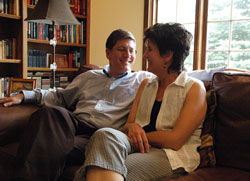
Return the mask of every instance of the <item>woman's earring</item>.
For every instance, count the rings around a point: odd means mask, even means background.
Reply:
[[[167,64],[169,63],[165,62],[164,61],[164,66],[162,67],[167,68]]]

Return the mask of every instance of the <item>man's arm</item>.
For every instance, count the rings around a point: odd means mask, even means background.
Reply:
[[[21,93],[10,97],[6,97],[6,98],[0,100],[0,104],[2,104],[6,107],[11,106],[17,104],[21,104],[22,100],[23,102],[24,97],[23,93]]]

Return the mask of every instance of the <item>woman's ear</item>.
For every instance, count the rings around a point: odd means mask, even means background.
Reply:
[[[173,55],[173,51],[169,50],[164,56],[165,60],[168,64],[171,62]]]

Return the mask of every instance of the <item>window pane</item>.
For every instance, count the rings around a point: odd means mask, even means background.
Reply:
[[[158,7],[157,22],[160,23],[172,22],[176,22],[176,1],[172,0],[158,0]]]
[[[229,22],[220,22],[216,23],[208,23],[207,28],[207,49],[210,50],[228,50],[229,48]]]
[[[206,64],[206,68],[209,69],[218,67],[225,66],[227,65],[228,53],[226,52],[210,52],[206,54],[207,58],[205,59],[207,59]]]
[[[160,23],[173,22],[177,22],[183,24],[188,31],[193,34],[193,39],[191,43],[190,51],[190,55],[186,58],[185,63],[185,68],[192,71],[193,67],[194,41],[195,20],[195,16],[196,0],[158,0],[158,7],[157,22]]]
[[[193,52],[190,52],[189,56],[185,59],[184,64],[185,69],[187,69],[187,71],[192,71],[193,69]]]
[[[184,27],[192,34],[193,38],[191,44],[190,50],[193,51],[194,49],[194,36],[195,24],[184,24]]]
[[[249,12],[250,5],[250,1],[248,0],[234,0],[233,11],[233,19],[237,19],[242,18],[240,19],[244,18],[242,19],[246,18],[250,18],[250,10]]]
[[[248,21],[243,21],[233,22],[232,27],[232,42],[231,47],[234,49],[250,49],[250,20]]]
[[[235,68],[246,69],[250,70],[250,52],[242,52],[236,53],[238,52],[234,52],[230,54],[232,55],[231,56],[230,67]]]
[[[219,20],[231,19],[230,18],[231,2],[230,0],[209,0],[208,3],[208,21]]]
[[[178,8],[177,21],[181,23],[194,22],[195,22],[195,8],[196,0],[179,0],[178,3]]]

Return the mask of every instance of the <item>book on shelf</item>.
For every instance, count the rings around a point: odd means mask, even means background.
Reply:
[[[4,13],[4,0],[0,0],[0,13]]]
[[[3,44],[2,46],[3,42],[4,41],[0,41],[0,59],[3,59]]]
[[[19,4],[19,0],[0,0],[0,13],[10,14],[18,16],[20,15]]]
[[[36,79],[37,87],[38,88],[42,89],[47,90],[50,88],[51,82],[51,76],[52,78],[51,72],[38,72],[32,73],[34,72],[28,72],[28,74],[29,78],[34,79]]]
[[[28,67],[49,67],[49,63],[47,61],[47,52],[42,50],[28,49]]]
[[[8,90],[10,77],[4,77],[0,78],[0,98],[2,98],[7,97],[8,93]]]
[[[56,54],[55,57],[55,61],[57,65],[57,68],[79,68],[82,64],[83,55],[82,54],[82,48],[80,47],[72,47],[68,54]],[[28,49],[28,67],[42,67],[49,68],[51,63],[53,63],[52,54],[42,50]]]
[[[52,76],[51,72],[37,72],[33,74],[33,72],[29,72],[28,76],[32,79],[36,79],[37,84],[37,88],[44,89],[44,90],[48,90],[53,84],[52,80]],[[56,76],[55,83],[57,88],[66,88],[70,83],[68,76],[58,73],[60,74],[56,74]]]
[[[0,59],[15,59],[16,57],[16,38],[10,38],[12,39],[8,39],[0,40]]]
[[[18,16],[20,16],[20,11],[19,6],[20,8],[19,0],[15,0],[14,9],[14,14]]]
[[[87,12],[86,11],[86,0],[70,0],[69,2],[69,6],[72,12],[75,14],[86,16]]]
[[[64,88],[66,88],[70,83],[70,81],[69,81],[67,76],[60,76],[59,79],[59,87]]]
[[[70,52],[68,56],[69,68],[79,68],[82,64],[82,48],[74,47]]]
[[[41,89],[48,90],[50,87],[50,79],[48,78],[42,78],[41,81]]]
[[[36,88],[41,89],[42,87],[42,77],[38,76],[32,76],[28,78],[32,79],[36,79]]]
[[[85,28],[86,30],[86,25],[85,21],[81,21],[80,24],[74,25],[56,25],[56,40],[60,42],[73,43],[82,44],[86,42],[86,35]],[[27,29],[27,37],[32,39],[43,40],[49,40],[53,38],[53,27],[50,25],[41,23],[33,22],[28,22]]]
[[[36,5],[38,1],[39,0],[27,0],[27,5]]]

